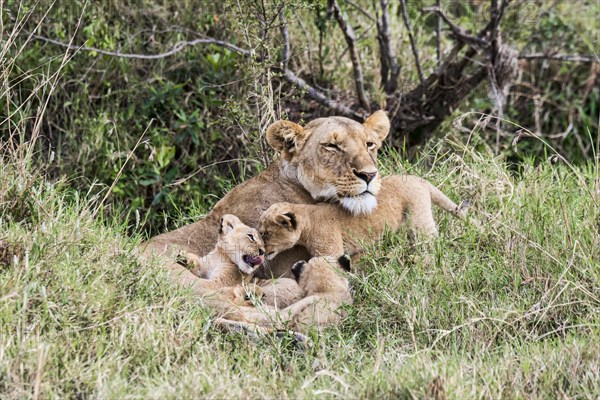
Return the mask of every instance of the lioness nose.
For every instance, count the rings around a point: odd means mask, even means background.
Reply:
[[[353,170],[353,173],[359,178],[363,180],[367,183],[369,183],[376,177],[377,173],[378,172],[359,172],[355,170]]]

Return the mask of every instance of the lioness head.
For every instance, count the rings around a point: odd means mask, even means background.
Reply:
[[[289,209],[289,203],[275,203],[268,208],[261,216],[259,220],[259,226],[258,230],[264,240],[267,257],[270,259],[283,251],[293,247],[299,241],[300,235],[300,231],[297,227],[297,216]]]
[[[306,296],[318,294],[345,294],[349,293],[349,289],[348,280],[341,275],[339,270],[340,268],[348,272],[350,271],[350,260],[348,256],[342,256],[337,259],[330,257],[317,257],[311,258],[308,262],[304,261],[298,261],[291,267],[296,280]]]
[[[390,124],[386,114],[380,110],[373,114],[362,124],[344,117],[319,118],[310,122],[304,127],[289,121],[277,121],[267,129],[267,141],[281,156],[286,167],[314,199],[324,200],[333,199],[337,201],[346,209],[356,215],[370,213],[377,205],[376,196],[381,185],[376,162],[377,152],[389,132]]]
[[[263,241],[258,231],[244,224],[235,216],[231,214],[226,214],[221,218],[221,222],[217,246],[228,255],[231,261],[235,263],[242,272],[246,274],[251,274],[261,265],[264,260],[265,251]]]

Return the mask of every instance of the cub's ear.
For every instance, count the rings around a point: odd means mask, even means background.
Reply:
[[[390,128],[390,122],[386,114],[383,110],[378,110],[366,119],[363,126],[375,133],[376,137],[382,142],[387,136],[389,132]]]
[[[297,262],[293,265],[291,269],[296,281],[298,282],[305,266],[306,266],[307,262],[303,260]]]
[[[285,213],[277,215],[275,218],[275,222],[279,225],[289,230],[290,231],[294,231],[297,227],[297,220],[295,214],[290,211]]]
[[[266,133],[267,142],[272,148],[278,152],[283,159],[290,161],[297,150],[301,148],[309,134],[301,127],[301,126],[290,121],[280,120],[269,126]]]
[[[221,235],[230,233],[234,228],[236,226],[242,224],[242,223],[239,219],[239,218],[234,215],[230,214],[226,214],[224,215],[223,215],[220,221],[220,227],[219,234]]]
[[[345,271],[350,272],[351,270],[351,259],[349,255],[345,254],[340,257],[339,256],[338,262],[339,264]]]

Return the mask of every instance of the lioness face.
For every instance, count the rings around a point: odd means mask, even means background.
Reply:
[[[306,296],[317,294],[336,293],[348,293],[348,280],[342,276],[340,269],[350,271],[350,262],[346,255],[337,259],[330,257],[317,257],[311,258],[308,262],[304,261],[298,261],[291,267],[296,280]]]
[[[271,259],[279,253],[292,247],[299,241],[300,232],[297,228],[296,216],[286,207],[288,203],[277,203],[270,206],[261,216],[259,220],[259,226],[258,230],[265,244],[266,258]]]
[[[264,243],[258,231],[242,223],[236,216],[229,214],[225,214],[221,219],[221,226],[217,245],[229,256],[230,260],[234,262],[243,273],[248,274],[252,273],[263,263],[265,254]]]
[[[298,181],[311,195],[314,199],[323,200],[335,199],[346,209],[355,215],[371,213],[377,204],[376,197],[380,187],[380,180],[376,162],[377,152],[389,131],[389,120],[383,111],[377,111],[362,124],[344,117],[321,118],[312,121],[304,128],[288,121],[279,121],[270,126],[267,132],[267,140],[272,147],[279,151],[284,161],[295,169]]]

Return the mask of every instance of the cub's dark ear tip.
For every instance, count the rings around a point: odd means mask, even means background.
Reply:
[[[293,264],[293,266],[291,268],[293,272],[296,271],[300,270],[306,263],[306,261],[302,260],[300,260]]]
[[[307,263],[306,261],[302,260],[293,264],[291,270],[294,276],[296,281],[298,281],[302,272],[302,271]]]
[[[345,254],[341,256],[340,256],[338,260],[338,262],[342,268],[343,269],[348,272],[352,271],[351,270],[351,259],[349,255]]]

